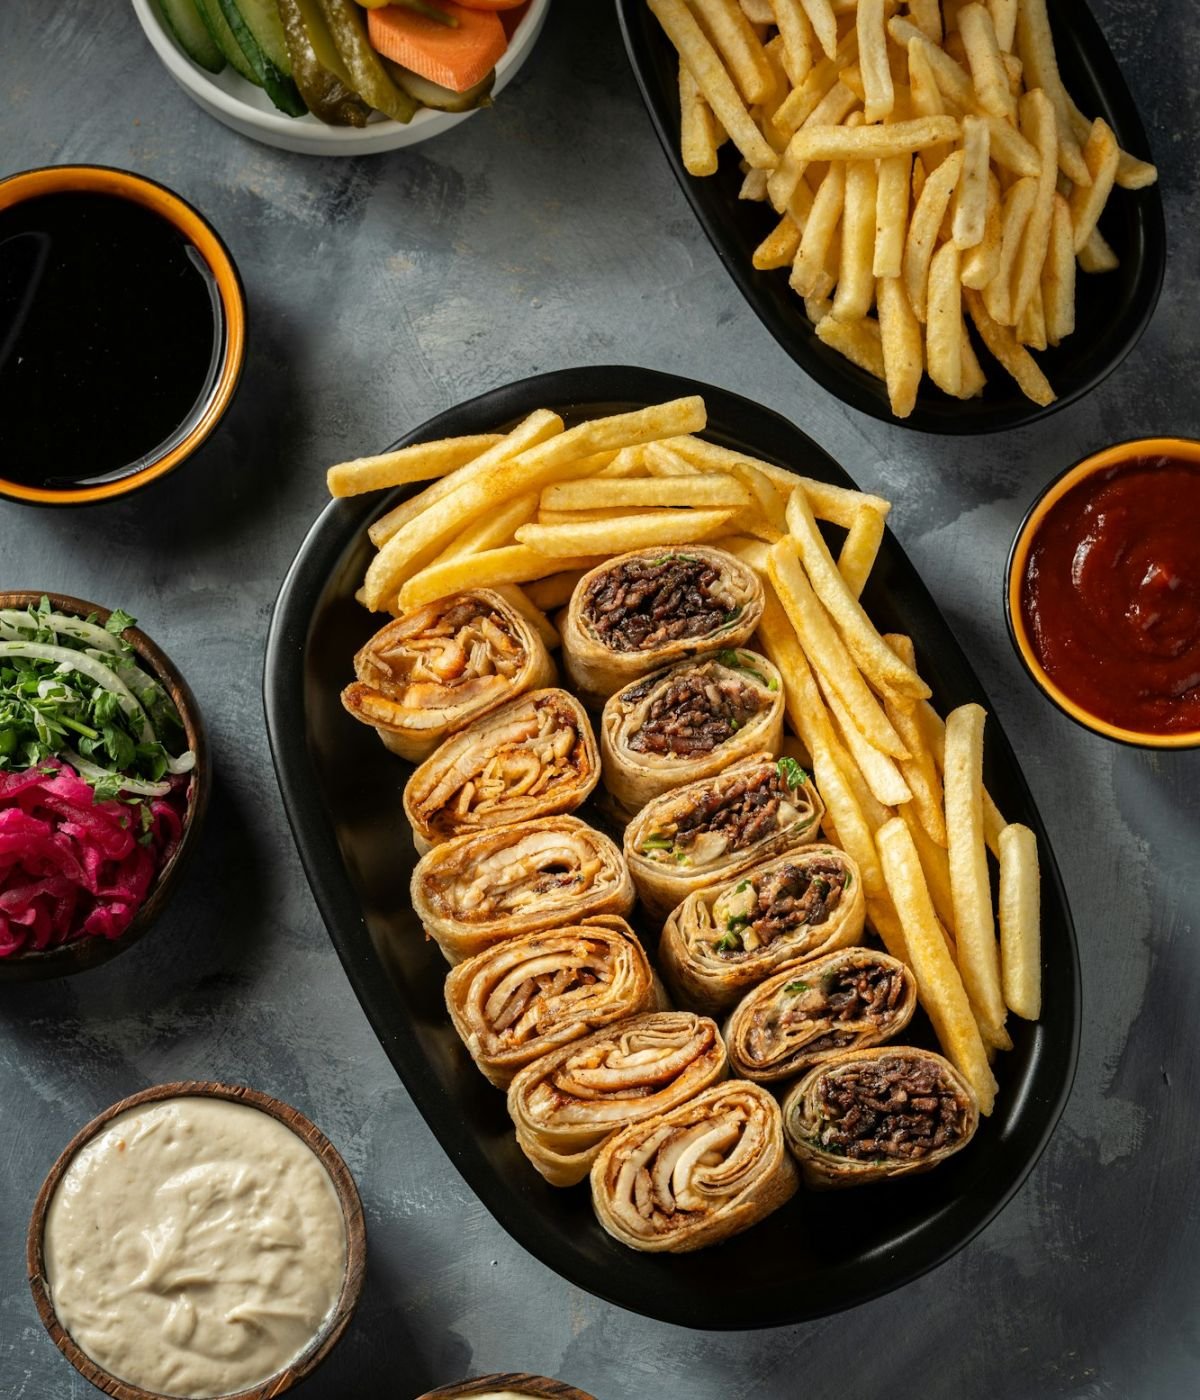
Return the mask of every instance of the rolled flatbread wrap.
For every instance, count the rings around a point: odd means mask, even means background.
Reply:
[[[606,701],[601,720],[601,746],[605,783],[618,808],[632,815],[655,797],[683,785],[716,775],[740,759],[763,752],[777,753],[782,739],[783,695],[779,672],[767,658],[745,649],[724,649],[659,671],[620,690]]]
[[[790,1090],[783,1107],[787,1144],[799,1162],[806,1184],[815,1189],[834,1189],[927,1171],[965,1146],[977,1129],[979,1114],[975,1093],[950,1062],[934,1052],[903,1046],[849,1051],[813,1068]]]
[[[772,1095],[755,1084],[732,1080],[713,1086],[681,1106],[627,1128],[605,1144],[591,1169],[592,1202],[599,1222],[610,1235],[631,1248],[651,1252],[688,1252],[721,1242],[759,1222],[790,1198],[797,1188],[799,1177],[785,1148],[780,1110]]]
[[[681,1005],[711,1014],[731,1007],[751,988],[791,964],[862,942],[865,905],[858,867],[850,856],[829,844],[800,847],[718,886],[692,893],[670,916],[663,929],[658,961],[667,984]]]
[[[412,775],[404,791],[404,811],[414,830],[414,841],[420,853],[455,836],[500,825],[572,811],[586,801],[599,779],[601,772],[594,735],[581,703],[564,690],[553,688],[531,692],[496,709],[447,740]]]
[[[561,631],[565,666],[573,688],[587,704],[599,705],[619,688],[652,671],[715,648],[739,646],[753,634],[764,608],[762,581],[748,565],[723,550],[697,545],[640,549],[608,560],[584,575],[573,591]]]
[[[661,921],[692,892],[724,881],[753,866],[816,838],[825,807],[810,777],[794,759],[764,753],[742,760],[717,775],[674,789],[650,801],[625,828],[624,853],[639,897],[651,916]]]
[[[445,982],[445,999],[454,1026],[482,1073],[495,1085],[506,1088],[519,1069],[557,1048],[641,1012],[667,1008],[666,999],[638,939],[623,918],[600,916],[571,925],[520,936],[497,944],[452,969]]]
[[[412,904],[428,935],[435,940],[453,965],[504,939],[572,923],[597,914],[629,915],[636,896],[623,856],[611,840],[574,816],[558,815],[465,834],[432,848],[418,862],[411,880]]]
[[[475,588],[437,600],[389,622],[360,649],[353,660],[357,680],[342,690],[342,704],[353,717],[374,727],[385,745],[403,758],[418,764],[449,735],[523,692],[554,684],[556,670],[541,638],[531,624],[503,598],[492,590]]]
[[[639,1015],[544,1056],[520,1071],[508,1088],[508,1108],[519,1144],[536,1169],[554,1186],[570,1186],[584,1179],[605,1142],[625,1127],[672,1109],[727,1075],[727,1057],[718,1028],[713,1020],[688,1012],[663,1011]]]
[[[748,993],[731,1014],[725,1031],[734,1072],[756,1082],[770,1082],[794,1077],[849,1050],[872,1048],[899,1035],[910,1021],[917,1002],[916,982],[910,970],[896,958],[869,948],[851,946],[786,968]]]

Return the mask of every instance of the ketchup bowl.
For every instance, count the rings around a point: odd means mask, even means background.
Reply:
[[[1104,449],[1067,468],[1042,491],[1023,519],[1010,550],[1006,574],[1005,611],[1011,640],[1031,678],[1057,707],[1083,727],[1117,742],[1153,749],[1200,748],[1200,540],[1194,524],[1200,516],[1200,442],[1178,437],[1134,439]]]

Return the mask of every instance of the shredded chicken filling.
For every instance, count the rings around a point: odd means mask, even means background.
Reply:
[[[585,612],[594,636],[612,651],[627,652],[653,649],[675,641],[709,636],[735,621],[740,612],[729,583],[709,560],[696,556],[669,554],[657,559],[634,558],[613,566],[591,582],[584,600]]]
[[[604,876],[605,863],[596,844],[580,833],[549,830],[523,834],[510,845],[499,846],[481,855],[473,855],[467,868],[431,878],[431,884],[442,904],[453,911],[453,917],[464,923],[483,923],[507,914],[522,914],[545,897],[589,891]]]
[[[441,611],[437,602],[385,628],[379,637],[362,649],[356,658],[357,679],[394,703],[410,708],[443,704],[449,699],[458,704],[481,693],[503,689],[526,661],[526,650],[504,615],[469,598]]]

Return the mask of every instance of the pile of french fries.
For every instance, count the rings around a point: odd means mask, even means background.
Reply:
[[[1114,184],[1136,190],[1156,181],[1156,167],[1123,153],[1107,123],[1081,114],[1060,79],[1044,0],[646,0],[680,55],[681,152],[692,175],[713,175],[725,139],[742,154],[743,199],[769,202],[780,219],[752,256],[757,270],[790,268],[790,286],[799,294],[820,339],[886,384],[892,412],[902,419],[912,412],[924,372],[945,393],[964,400],[979,395],[986,380],[964,321],[964,311],[987,349],[1034,403],[1049,404],[1056,395],[1030,352],[1057,345],[1075,329],[1076,265],[1092,274],[1114,269],[1118,260],[1096,226]]]
[[[943,1050],[974,1087],[984,1113],[991,1111],[996,1089],[990,1056],[1012,1044],[1004,1025],[1008,1011],[1033,1020],[1040,1015],[1039,874],[1036,841],[1028,827],[1005,823],[982,785],[984,710],[967,704],[942,720],[931,706],[909,637],[880,634],[858,601],[881,546],[889,501],[810,478],[705,441],[705,402],[693,396],[568,427],[558,414],[538,409],[507,433],[429,442],[331,467],[327,485],[335,498],[428,480],[431,484],[380,516],[369,529],[376,552],[357,597],[372,610],[399,614],[467,587],[498,588],[533,621],[552,648],[559,639],[551,614],[566,604],[582,573],[608,558],[637,548],[707,541],[746,560],[764,579],[766,606],[755,641],[784,677],[786,711],[797,754],[811,768],[827,808],[825,835],[852,855],[861,869],[870,923],[891,953],[911,965]],[[992,899],[989,850],[999,864],[998,934]],[[818,522],[845,532],[836,559]]]

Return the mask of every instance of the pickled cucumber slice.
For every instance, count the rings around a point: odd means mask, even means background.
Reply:
[[[271,28],[265,21],[262,0],[216,0],[220,10],[248,63],[255,73],[258,84],[264,88],[276,107],[291,117],[305,116],[308,110],[289,73],[282,70],[261,44],[255,32],[255,26],[265,31]],[[280,52],[290,71],[290,65],[279,19],[272,0],[271,8],[278,34],[271,37],[269,43],[272,50]],[[255,16],[255,25],[250,23],[250,15]]]
[[[395,120],[407,124],[419,109],[418,104],[395,84],[383,66],[380,57],[370,44],[360,10],[354,0],[319,0],[322,12],[341,59],[347,70],[354,90],[369,104]]]
[[[189,58],[208,72],[219,73],[226,65],[225,56],[211,35],[200,13],[194,0],[158,0],[158,6],[168,29],[175,37]]]

